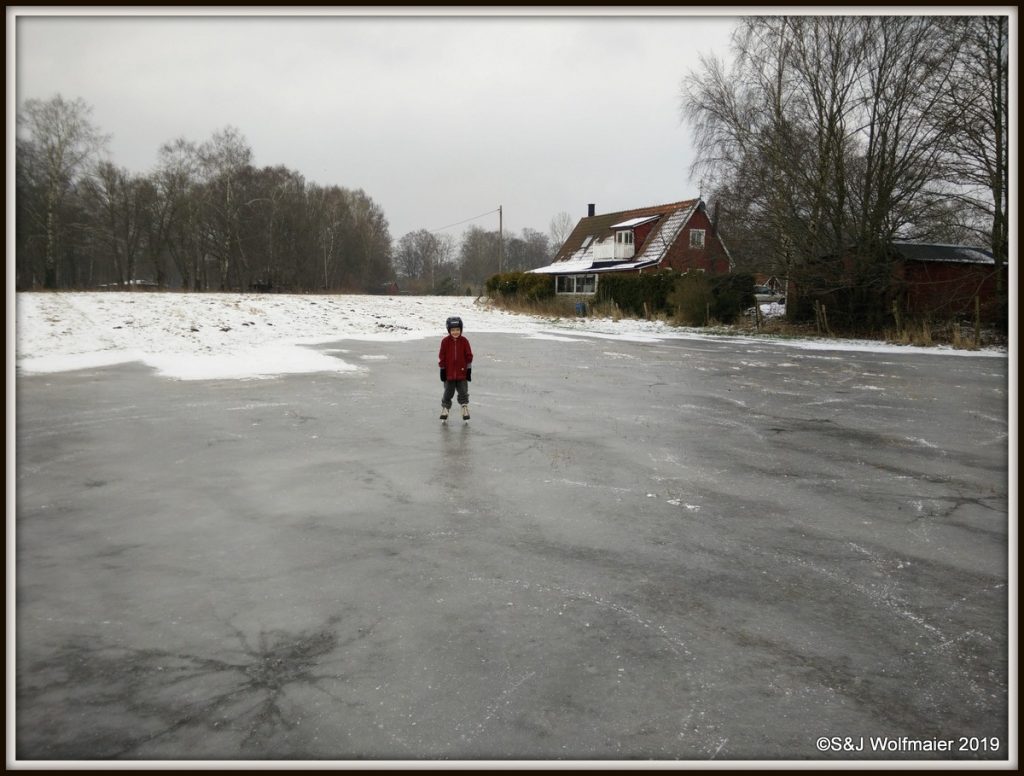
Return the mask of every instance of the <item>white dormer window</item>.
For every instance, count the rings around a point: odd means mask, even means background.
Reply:
[[[610,236],[601,241],[594,242],[593,255],[596,260],[620,259],[631,259],[634,254],[634,235],[632,230],[619,230],[614,233],[614,239]]]
[[[705,230],[701,229],[691,229],[689,232],[689,248],[703,249],[705,246]]]

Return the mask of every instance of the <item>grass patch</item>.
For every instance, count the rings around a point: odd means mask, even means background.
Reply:
[[[556,297],[539,300],[531,300],[518,297],[497,297],[484,300],[487,305],[512,312],[553,319],[576,319],[576,302],[583,301],[586,306],[586,317],[616,321],[627,320],[658,320],[670,325],[697,329],[709,335],[763,337],[767,339],[856,339],[924,347],[942,345],[964,350],[974,350],[990,347],[1007,347],[1007,335],[996,330],[986,329],[976,332],[971,324],[958,321],[936,322],[921,321],[906,325],[899,331],[892,329],[880,331],[835,332],[832,338],[820,332],[814,322],[792,322],[781,316],[760,319],[758,324],[752,315],[743,315],[730,325],[712,320],[701,326],[690,326],[663,313],[647,318],[627,314],[612,299],[596,300],[592,298]]]

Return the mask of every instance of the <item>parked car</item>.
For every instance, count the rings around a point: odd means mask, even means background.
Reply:
[[[758,304],[767,304],[772,303],[785,304],[785,295],[775,291],[770,286],[755,286],[754,291],[755,299]]]

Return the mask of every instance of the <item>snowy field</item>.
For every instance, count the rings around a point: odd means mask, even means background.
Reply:
[[[635,341],[716,337],[697,330],[672,327],[661,322],[591,318],[544,318],[506,312],[466,297],[354,296],[92,292],[17,293],[15,339],[18,374],[47,373],[141,361],[163,376],[178,379],[260,378],[289,373],[358,370],[360,366],[304,346],[347,339],[396,341],[443,337],[445,319],[453,314],[464,318],[467,337],[476,332],[509,333],[548,339],[566,335],[603,337]],[[933,353],[1006,357],[1006,350],[971,352],[942,347],[919,348],[864,341],[776,340],[793,348],[864,351]],[[737,343],[751,339],[735,337]]]

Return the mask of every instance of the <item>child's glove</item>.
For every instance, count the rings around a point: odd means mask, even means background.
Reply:
[[[471,381],[472,379],[471,374],[472,376],[472,369],[471,367],[467,367],[466,372],[466,377],[467,381]]]
[[[446,382],[446,370],[444,367],[440,368],[440,379],[442,382]]]

